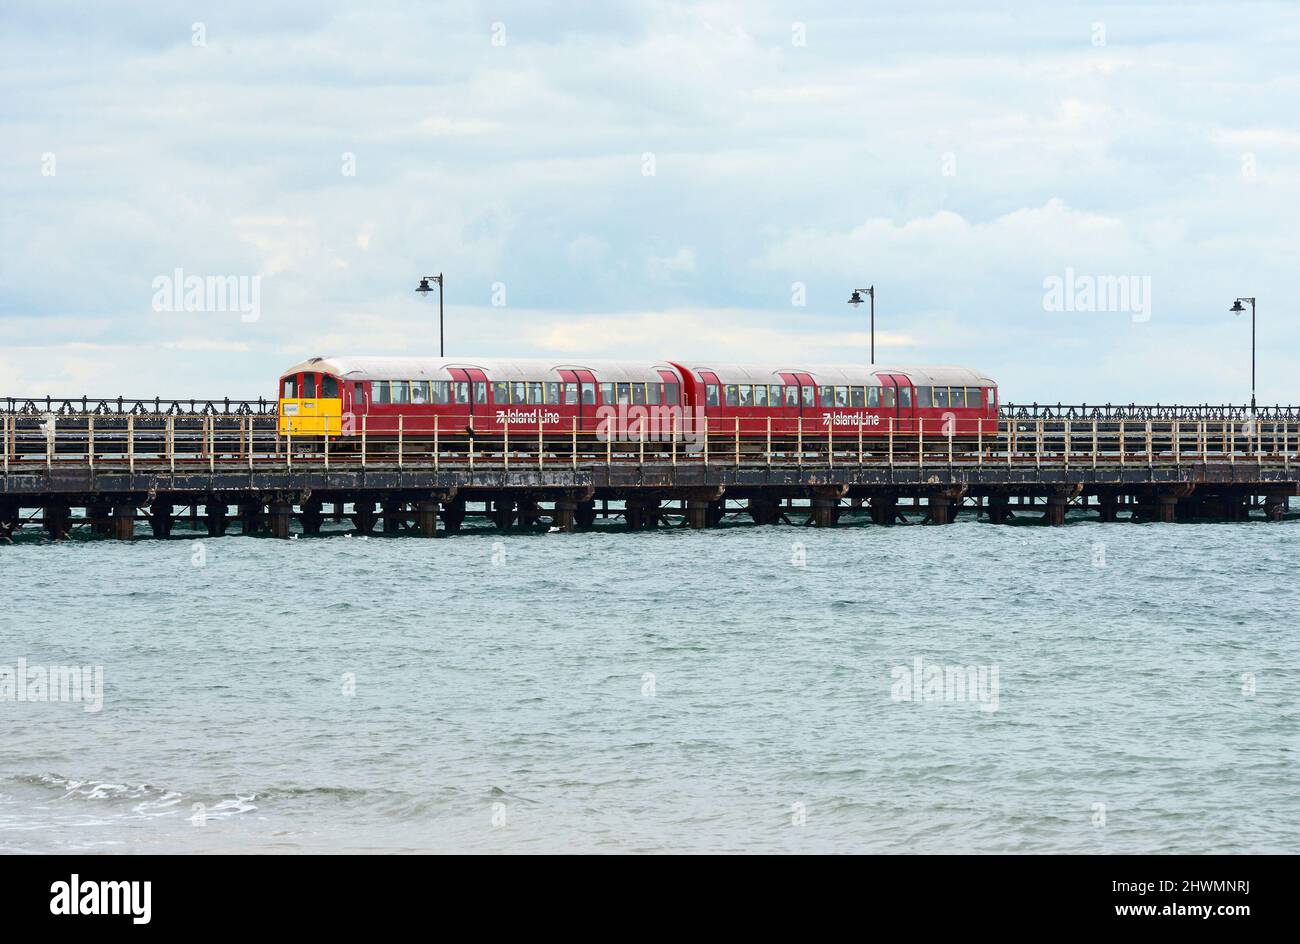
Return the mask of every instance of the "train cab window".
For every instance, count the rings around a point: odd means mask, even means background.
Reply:
[[[352,384],[352,410],[365,410],[365,393],[364,384],[360,382],[356,382]]]
[[[282,398],[287,399],[293,399],[297,397],[297,384],[296,377],[288,377],[283,379],[282,384]]]
[[[324,375],[322,378],[322,389],[321,396],[325,398],[337,398],[340,396],[338,379],[332,376]]]
[[[966,404],[968,408],[977,409],[982,406],[981,388],[966,388]]]
[[[949,408],[948,389],[946,386],[937,386],[932,388],[933,403],[933,407],[937,409],[945,409]]]
[[[663,385],[660,383],[650,383],[646,385],[647,399],[647,403],[651,405],[658,405],[662,399],[662,391]]]
[[[558,382],[545,382],[545,401],[547,405],[559,405],[561,401],[561,384]]]
[[[902,408],[910,409],[912,405],[912,389],[909,387],[899,387],[899,403]]]
[[[492,382],[492,395],[494,404],[509,404],[509,386],[507,382],[498,382]]]
[[[880,392],[881,404],[884,408],[891,409],[895,408],[896,395],[896,391],[893,386],[880,388]]]
[[[578,404],[578,383],[564,383],[564,404],[570,406]]]
[[[411,400],[412,404],[425,404],[429,402],[428,381],[417,381],[411,383]]]
[[[595,383],[583,382],[581,385],[581,402],[585,405],[595,405]]]
[[[460,404],[469,404],[469,382],[459,381],[455,381],[454,386],[455,403]]]
[[[481,405],[487,403],[487,383],[483,381],[476,381],[473,386],[474,402]]]
[[[820,387],[820,405],[823,407],[832,407],[834,404],[834,394],[832,386],[824,385]]]
[[[768,386],[764,385],[754,385],[754,406],[758,408],[767,408],[767,402]]]
[[[646,393],[645,389],[646,385],[643,383],[635,383],[631,385],[632,401],[633,405],[645,405]]]
[[[738,386],[734,384],[729,384],[724,386],[725,394],[725,404],[729,407],[735,407],[739,405],[739,399]]]
[[[431,389],[430,402],[435,405],[445,405],[450,403],[450,381],[430,381]]]
[[[613,405],[615,402],[614,398],[615,384],[611,383],[600,383],[600,389],[601,403],[607,405]]]
[[[679,401],[678,385],[675,383],[665,383],[665,403],[668,405],[677,405]]]
[[[865,406],[865,395],[863,387],[853,386],[850,390],[850,406],[854,408],[861,408]]]
[[[916,404],[918,408],[928,408],[932,406],[932,388],[919,386],[915,388],[916,392]]]
[[[719,387],[715,384],[706,384],[705,390],[706,392],[706,406],[715,407],[719,406]]]
[[[954,408],[965,408],[966,402],[964,387],[952,387],[950,395],[950,406]]]
[[[300,397],[310,399],[316,397],[316,379],[314,374],[303,374],[300,386],[302,391]]]
[[[881,388],[875,386],[867,387],[867,407],[871,409],[879,408],[880,404],[880,396]]]

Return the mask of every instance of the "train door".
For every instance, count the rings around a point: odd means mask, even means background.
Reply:
[[[894,430],[898,433],[915,431],[915,392],[907,375],[897,374],[877,374],[883,386],[894,387],[894,408],[892,413],[894,421]]]
[[[807,373],[797,372],[793,374],[798,386],[798,395],[797,399],[798,407],[797,419],[798,427],[802,429],[804,436],[812,435],[817,436],[820,432],[818,418],[819,414],[817,385],[813,377]]]
[[[474,430],[474,393],[473,388],[474,380],[465,368],[447,367],[447,372],[451,377],[449,401],[454,422],[458,424],[463,418],[467,430]],[[486,378],[482,376],[482,381],[486,387]],[[483,394],[486,398],[486,389]],[[481,375],[482,371],[476,371]]]

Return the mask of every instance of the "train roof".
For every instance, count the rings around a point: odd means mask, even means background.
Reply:
[[[491,380],[511,381],[528,380],[542,380],[556,370],[589,370],[599,382],[663,382],[658,370],[673,370],[669,362],[649,363],[641,361],[603,360],[562,361],[534,359],[441,358],[378,356],[312,357],[283,371],[282,375],[305,371],[317,371],[334,375],[346,380],[391,380],[452,379],[447,368],[469,368],[481,370]]]
[[[311,358],[283,371],[282,375],[314,370],[349,380],[393,380],[452,379],[447,368],[472,368],[480,370],[490,379],[506,381],[541,380],[561,369],[590,371],[599,382],[661,382],[659,371],[674,369],[668,361],[653,362],[618,360],[577,360],[446,358],[390,356],[328,356]],[[995,382],[978,370],[961,366],[799,365],[688,362],[681,364],[698,378],[701,371],[713,372],[721,383],[782,383],[781,374],[801,373],[811,375],[818,384],[880,386],[882,374],[902,374],[918,386],[995,386]]]

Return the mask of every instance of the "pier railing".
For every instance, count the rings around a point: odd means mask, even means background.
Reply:
[[[826,426],[820,420],[714,419],[698,429],[674,419],[665,426],[637,422],[594,430],[580,428],[576,419],[566,428],[507,425],[470,433],[471,417],[440,417],[428,422],[391,421],[382,430],[365,415],[332,435],[282,436],[275,422],[253,414],[149,415],[52,414],[0,416],[0,459],[5,474],[49,468],[121,469],[135,471],[313,468],[411,468],[580,469],[628,463],[749,467],[938,466],[988,466],[1083,468],[1253,462],[1286,467],[1300,459],[1300,421],[1273,420],[1016,418],[999,420],[889,421],[882,426]]]

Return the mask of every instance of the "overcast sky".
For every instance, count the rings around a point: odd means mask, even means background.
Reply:
[[[1258,295],[1260,400],[1300,402],[1300,12],[1293,3],[835,3],[263,3],[4,3],[0,21],[0,395],[272,396],[280,369],[313,354],[437,353],[437,299],[412,292],[421,275],[446,272],[448,353],[481,356],[674,358],[814,363],[867,361],[866,310],[844,304],[853,287],[877,286],[878,363],[967,363],[998,379],[1006,401],[1242,401],[1249,396],[1250,324],[1226,311],[1237,295]],[[155,278],[184,275],[259,278],[256,320],[228,311],[156,311]],[[1045,279],[1131,276],[1150,289],[1149,311],[1045,311]]]

